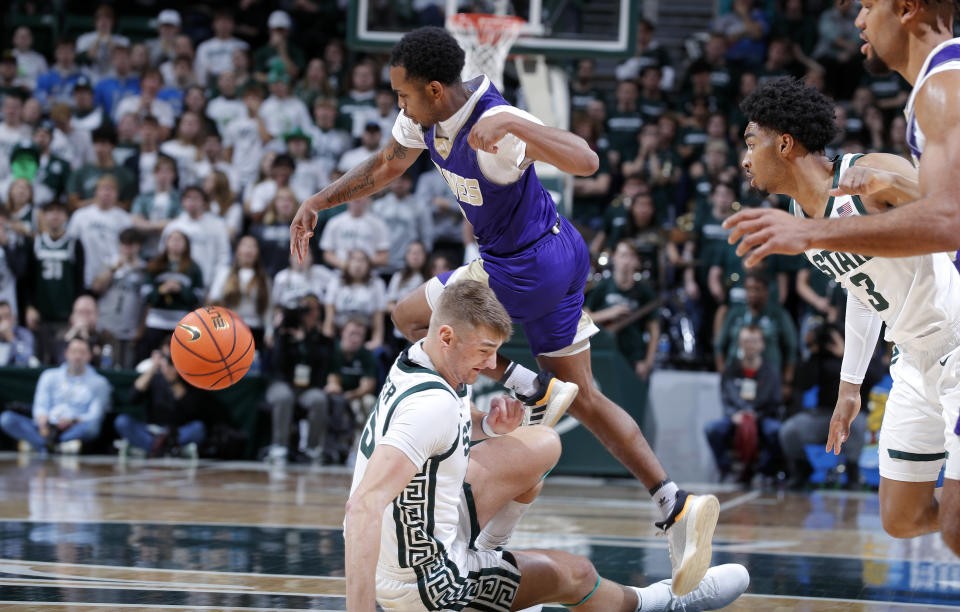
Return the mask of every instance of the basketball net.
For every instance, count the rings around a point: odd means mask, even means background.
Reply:
[[[519,36],[522,26],[526,23],[523,19],[514,16],[473,13],[454,13],[447,21],[447,28],[465,51],[465,62],[462,74],[464,81],[484,73],[497,88],[502,91],[503,70],[509,51]]]

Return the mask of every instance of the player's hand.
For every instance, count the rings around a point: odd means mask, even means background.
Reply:
[[[504,396],[498,396],[491,400],[490,410],[486,418],[488,427],[493,431],[499,434],[506,434],[511,432],[521,425],[523,418],[525,408],[521,402],[515,398]]]
[[[485,152],[494,154],[498,152],[497,143],[508,133],[508,127],[511,116],[509,113],[504,112],[484,117],[476,122],[470,132],[468,139],[468,144],[475,150],[481,150]]]
[[[800,254],[810,246],[810,227],[812,220],[799,218],[786,212],[776,209],[748,208],[733,215],[723,222],[723,227],[732,230],[727,240],[731,244],[741,241],[736,250],[737,255],[744,258],[743,262],[746,267],[757,266],[766,256],[777,253],[788,255]]]
[[[856,393],[840,393],[837,403],[830,422],[828,438],[825,449],[827,453],[832,452],[837,456],[841,451],[842,444],[850,437],[850,426],[860,410],[860,403],[859,384]]]
[[[290,230],[290,247],[291,253],[297,256],[299,262],[303,262],[306,253],[309,247],[310,238],[314,235],[314,231],[318,222],[318,214],[313,203],[313,198],[309,198],[301,204],[295,217],[291,223]]]
[[[830,190],[829,196],[857,195],[866,196],[888,189],[895,184],[896,174],[887,171],[861,166],[852,166],[842,173],[838,186]]]

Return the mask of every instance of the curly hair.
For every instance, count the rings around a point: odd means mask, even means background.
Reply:
[[[402,66],[406,70],[408,78],[414,78],[427,82],[436,81],[445,85],[455,84],[459,81],[465,58],[465,54],[451,34],[441,27],[428,26],[416,29],[403,36],[392,50],[390,58],[390,66]]]
[[[741,102],[740,108],[749,121],[782,134],[790,134],[810,152],[820,152],[837,136],[839,129],[835,122],[833,103],[820,92],[791,77],[783,77],[766,82]]]

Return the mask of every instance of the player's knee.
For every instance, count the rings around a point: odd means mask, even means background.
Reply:
[[[918,528],[918,524],[919,516],[915,516],[910,512],[903,508],[881,504],[881,520],[884,531],[889,535],[896,538],[911,538],[921,533]]]
[[[597,571],[589,559],[585,557],[577,555],[571,555],[564,568],[566,576],[566,584],[570,585],[570,601],[564,603],[570,604],[578,602],[589,595],[597,584],[598,576]]]
[[[553,468],[559,460],[562,450],[562,445],[560,436],[553,428],[542,426],[538,426],[537,455],[544,467],[544,472]]]

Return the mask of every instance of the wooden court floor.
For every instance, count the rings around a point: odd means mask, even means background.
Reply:
[[[52,458],[47,460],[0,453],[0,610],[345,610],[341,524],[350,474],[344,469],[294,467],[272,472],[260,464],[160,460],[119,463],[115,457]],[[737,562],[746,565],[753,576],[749,591],[728,610],[843,610],[868,611],[960,609],[960,563],[935,535],[900,541],[881,532],[876,494],[831,491],[809,494],[730,490],[719,491],[722,519],[715,538],[714,563]],[[666,542],[653,527],[654,509],[647,494],[632,482],[550,477],[542,495],[520,525],[513,546],[560,548],[589,556],[604,577],[642,586],[669,576]]]

